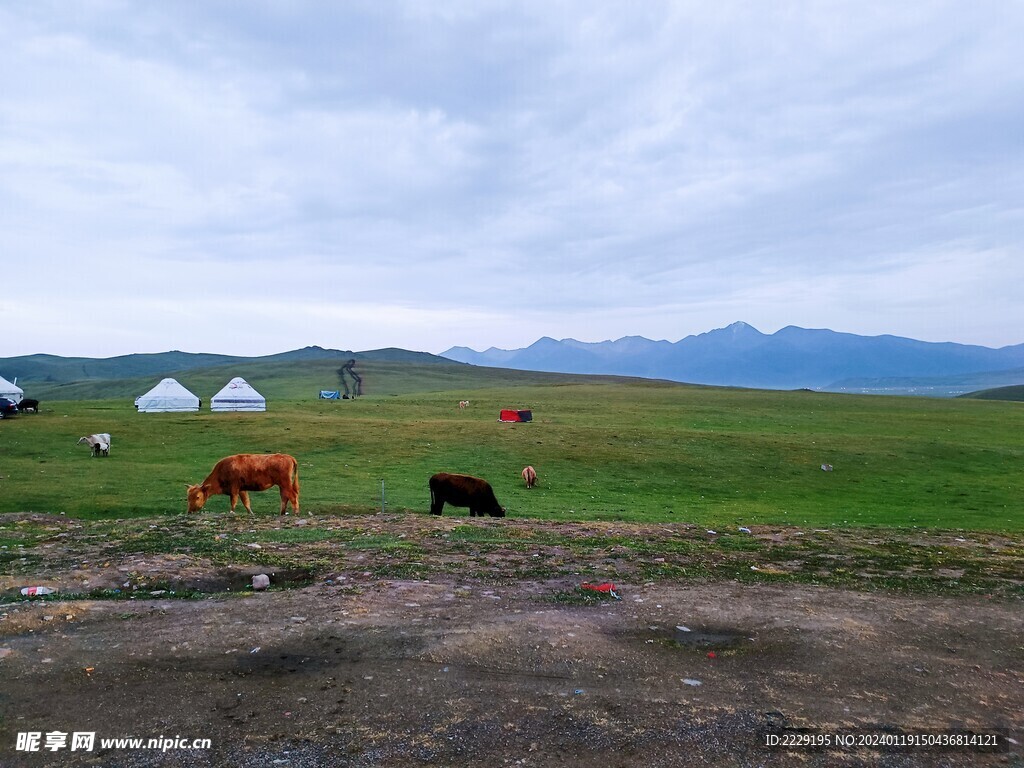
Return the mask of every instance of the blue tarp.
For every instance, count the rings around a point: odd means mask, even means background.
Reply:
[[[331,391],[321,390],[319,393],[319,399],[341,399],[340,395],[340,391]]]

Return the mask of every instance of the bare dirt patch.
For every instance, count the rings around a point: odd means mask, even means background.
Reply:
[[[791,546],[812,533],[776,529],[753,532],[725,546],[697,527],[541,523],[404,516],[281,520],[224,517],[91,523],[41,516],[4,519],[9,549],[0,588],[9,598],[18,584],[49,583],[80,597],[0,604],[0,764],[22,766],[421,766],[936,765],[1023,764],[1019,743],[1000,752],[846,749],[787,751],[765,747],[768,734],[894,733],[915,730],[1000,730],[1019,742],[1024,724],[1024,620],[1013,574],[1020,543],[1011,538],[879,538],[879,544],[924,573],[947,567],[954,553],[964,574],[989,557],[996,573],[976,592],[946,594],[960,574],[932,573],[937,595],[876,588],[868,591],[763,573],[760,568],[804,576],[825,566],[810,555],[836,553],[837,532],[805,551]],[[207,750],[117,748],[28,752],[15,750],[18,732],[96,732],[97,739],[118,737],[211,739]],[[581,582],[614,578],[620,600],[578,589]],[[254,593],[244,586],[256,571],[275,574],[271,591]],[[873,574],[898,567],[886,557],[859,564]]]

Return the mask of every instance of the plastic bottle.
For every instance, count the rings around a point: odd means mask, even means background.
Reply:
[[[57,589],[41,586],[34,586],[32,587],[26,587],[21,589],[21,594],[24,596],[41,596],[56,593]]]

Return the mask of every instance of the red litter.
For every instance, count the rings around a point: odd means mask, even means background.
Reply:
[[[709,659],[713,659],[717,658],[716,654],[714,651],[710,651],[706,654]]]
[[[601,584],[595,585],[588,582],[584,582],[580,585],[582,589],[608,594],[616,599],[622,599],[616,594],[614,583],[606,582]]]

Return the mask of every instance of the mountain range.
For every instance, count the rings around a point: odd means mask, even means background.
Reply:
[[[477,365],[539,371],[627,375],[700,384],[775,389],[808,388],[835,391],[952,395],[979,389],[1024,383],[1024,344],[996,349],[982,346],[927,342],[889,335],[869,336],[790,326],[766,335],[745,322],[738,323],[673,342],[634,336],[594,343],[544,337],[528,347],[511,350],[491,348],[479,353],[466,347],[452,347],[440,355],[451,360]]]

